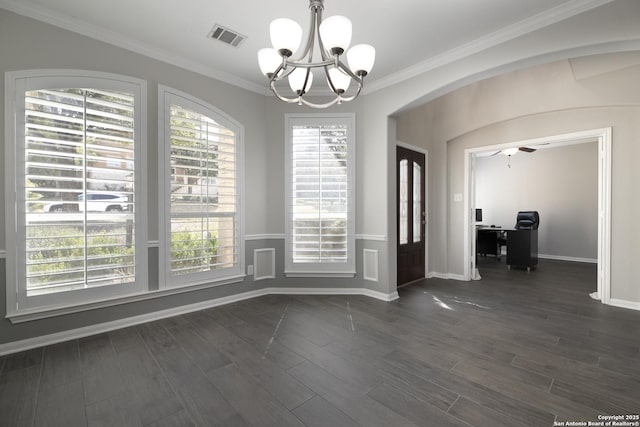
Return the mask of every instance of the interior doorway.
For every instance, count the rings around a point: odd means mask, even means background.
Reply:
[[[426,274],[426,174],[426,154],[407,147],[398,145],[396,149],[396,177],[397,187],[396,191],[397,221],[397,282],[399,286],[424,278]]]
[[[473,165],[473,156],[478,153],[524,146],[539,146],[544,145],[549,148],[558,146],[594,142],[598,142],[598,207],[597,292],[591,296],[608,305],[610,297],[611,204],[611,153],[612,133],[611,128],[598,129],[534,139],[504,144],[481,147],[465,150],[464,227],[465,272],[465,280],[480,279],[476,264],[475,214],[475,173]]]

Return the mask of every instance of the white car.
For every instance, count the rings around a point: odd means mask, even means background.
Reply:
[[[44,205],[44,212],[65,212],[74,211],[85,212],[85,206],[87,211],[108,212],[121,212],[127,210],[128,202],[128,196],[123,194],[100,192],[91,192],[87,194],[86,204],[85,205],[84,194],[78,195],[78,202],[55,202]]]

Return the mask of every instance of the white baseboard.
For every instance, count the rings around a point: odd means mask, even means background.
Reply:
[[[449,273],[430,272],[424,277],[429,278],[436,278],[448,280],[467,281],[467,280],[464,275]]]
[[[597,264],[597,259],[585,258],[572,257],[553,255],[542,254],[538,254],[538,258],[543,259],[547,259],[565,261],[575,262],[590,263]]]
[[[245,235],[245,241],[262,240],[279,239],[284,240],[286,235],[282,234],[277,234],[271,233],[273,234],[251,234]]]
[[[58,343],[70,340],[77,339],[162,319],[198,311],[271,294],[308,295],[362,295],[388,302],[399,298],[398,293],[394,292],[388,294],[363,288],[283,288],[271,287],[220,298],[131,317],[75,329],[27,339],[8,343],[0,344],[0,356]]]
[[[281,288],[273,287],[271,288],[267,288],[268,294],[300,295],[362,295],[388,302],[393,301],[399,298],[398,292],[393,292],[389,294],[364,288]]]
[[[636,310],[640,310],[640,302],[636,302],[611,298],[610,300],[609,298],[609,305],[610,305],[623,308]]]
[[[0,344],[0,356],[30,349],[94,335],[166,318],[185,314],[231,303],[262,296],[267,294],[264,289],[234,295],[197,303],[154,312],[89,326],[60,332],[8,343],[4,344]]]

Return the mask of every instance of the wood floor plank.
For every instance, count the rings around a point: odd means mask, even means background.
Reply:
[[[399,358],[397,354],[393,353],[379,357],[364,356],[357,352],[353,352],[351,348],[338,346],[334,342],[330,347],[331,351],[355,364],[367,367],[376,371],[383,379],[384,383],[395,386],[442,410],[446,411],[457,398],[458,394],[440,386],[431,381],[431,376],[436,369],[421,361],[413,360],[416,365],[412,365],[409,361],[412,357],[405,354],[406,359]]]
[[[162,326],[162,322],[158,321],[137,326],[138,332],[153,354],[159,354],[163,352],[177,349],[179,346],[166,329]]]
[[[526,425],[533,427],[545,427],[552,424],[555,418],[555,414],[546,409],[541,408],[529,403],[525,400],[519,400],[507,392],[503,393],[450,372],[439,370],[432,370],[429,379],[435,384],[447,390],[454,392],[491,410],[514,419]],[[544,391],[539,391],[535,391],[550,396]]]
[[[638,411],[638,400],[634,399],[630,402],[627,397],[619,394],[612,397],[608,396],[596,388],[586,388],[573,385],[560,380],[555,380],[550,390],[550,394],[562,397],[585,406],[593,408],[605,414],[630,414]]]
[[[4,374],[11,371],[23,369],[35,366],[42,366],[44,351],[45,347],[41,347],[39,348],[33,349],[17,353],[11,354],[5,357],[4,367],[2,373]]]
[[[448,414],[464,421],[470,425],[478,427],[529,427],[531,424],[522,423],[506,414],[497,412],[476,403],[462,396],[454,404],[448,412]]]
[[[624,402],[632,406],[640,401],[640,379],[635,379],[628,376],[607,371],[600,368],[585,364],[548,353],[541,352],[536,354],[529,353],[526,357],[519,356],[514,359],[512,365],[560,380],[577,387],[596,390],[606,399],[610,396],[615,396],[615,401]]]
[[[219,424],[219,427],[251,427],[251,426],[240,414],[236,414],[236,415],[226,420]]]
[[[183,387],[195,382],[204,376],[204,372],[194,363],[190,359],[182,349],[177,349],[163,352],[159,354],[155,355],[155,359],[158,363],[165,377],[174,388]]]
[[[419,398],[415,394],[411,394],[402,389],[385,383],[378,386],[369,392],[367,395],[415,424],[419,426],[459,427],[468,425],[459,419]]]
[[[176,390],[176,394],[189,417],[197,426],[217,425],[221,425],[238,415],[236,411],[217,388],[210,381],[204,376],[181,387]]]
[[[7,371],[0,376],[0,411],[2,423],[8,427],[19,427],[32,425],[35,414],[40,374],[40,365],[35,365],[24,369]]]
[[[110,426],[129,427],[143,427],[142,421],[135,413],[130,403],[124,394],[119,394],[106,399],[89,404],[86,407],[87,423],[89,427],[106,427]]]
[[[304,360],[303,357],[285,346],[282,346],[280,342],[274,341],[275,337],[280,331],[277,325],[272,329],[268,330],[261,327],[252,325],[245,323],[230,325],[225,327],[231,332],[240,337],[249,343],[257,350],[261,352],[268,358],[278,364],[284,369],[294,366]],[[280,316],[284,316],[284,311]]]
[[[152,423],[147,426],[151,427],[195,427],[196,425],[185,411],[180,411],[170,416]]]
[[[84,373],[82,379],[84,395],[86,404],[95,403],[119,394],[125,391],[127,382],[121,373],[118,364],[115,362],[105,363],[95,367],[90,371]]]
[[[264,353],[259,353],[247,343],[241,340],[238,340],[230,343],[226,343],[222,346],[223,350],[238,368],[246,373],[262,387],[270,393],[289,410],[297,407],[306,401],[312,398],[315,394],[300,382],[285,371],[279,366],[264,355]]]
[[[269,427],[303,426],[302,422],[283,406],[273,399],[270,394],[244,374],[235,365],[229,365],[208,373],[208,377],[235,409],[240,414],[253,425]]]
[[[161,374],[148,379],[131,383],[128,387],[126,392],[122,395],[126,410],[130,415],[138,418],[144,426],[172,415],[184,409],[180,402],[167,381]]]
[[[630,358],[622,356],[608,354],[610,355],[600,356],[598,366],[604,369],[637,379],[640,378],[640,358]]]
[[[542,390],[548,390],[552,383],[553,378],[548,376],[525,370],[512,365],[508,365],[484,359],[478,358],[474,360],[467,358],[453,368],[451,371],[481,384],[491,387],[491,386],[508,388],[516,385],[524,385],[541,389]]]
[[[384,405],[367,396],[360,390],[336,377],[327,371],[306,360],[288,371],[315,392],[321,396],[331,404],[363,426],[374,427],[384,427],[393,426],[397,427],[410,426],[416,425]]]
[[[445,411],[452,405],[460,395],[454,390],[446,389],[431,381],[432,376],[438,371],[438,368],[416,359],[412,356],[400,351],[396,351],[381,360],[376,361],[375,366],[387,375],[384,380],[393,384],[399,387],[419,395],[421,399]]]
[[[0,357],[0,426],[58,425],[125,426],[315,426],[400,426],[431,425],[548,427],[556,421],[596,421],[601,414],[637,413],[640,396],[640,312],[604,305],[588,296],[595,291],[597,270],[593,265],[542,259],[534,271],[507,270],[503,260],[484,260],[479,263],[482,281],[460,282],[432,278],[399,289],[400,300],[388,303],[361,296],[271,295]]]
[[[130,347],[137,347],[144,346],[141,336],[140,336],[136,327],[130,327],[107,332],[113,347],[116,352],[120,352]]]
[[[128,346],[117,354],[118,365],[123,379],[126,383],[130,384],[149,379],[161,374],[160,368],[151,354],[144,345],[140,346]]]
[[[37,406],[34,423],[36,427],[40,426],[81,427],[87,425],[87,420],[85,414],[85,404],[83,395],[82,382],[78,380],[73,382],[66,382],[61,385],[49,387],[39,392]]]
[[[45,350],[40,385],[41,389],[49,387],[56,387],[63,384],[80,381],[82,374],[82,370],[80,362],[78,340],[74,340],[48,346]]]
[[[189,323],[187,324],[168,328],[169,332],[189,357],[202,371],[207,372],[227,365],[231,363],[228,357],[221,351],[219,346],[206,340],[199,335],[193,325]]]
[[[316,396],[294,409],[293,412],[307,427],[324,427],[328,426],[339,427],[359,427],[361,426],[343,412],[338,409],[321,397],[316,395]]]
[[[287,347],[298,354],[302,355],[307,360],[313,362],[342,380],[366,392],[382,382],[382,378],[373,370],[361,365],[354,364],[321,347],[315,345],[297,336],[285,335],[278,335],[277,340]]]

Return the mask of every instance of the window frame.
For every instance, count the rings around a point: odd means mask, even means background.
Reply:
[[[159,289],[175,289],[202,286],[216,286],[240,282],[245,279],[244,204],[244,126],[223,111],[209,103],[185,92],[163,85],[158,85],[158,171],[159,183],[158,206],[160,230],[159,259]],[[225,127],[234,131],[236,136],[236,149],[235,153],[236,173],[236,229],[235,242],[238,252],[237,264],[233,267],[217,270],[174,276],[171,271],[171,214],[169,197],[171,186],[171,133],[169,116],[170,108],[175,101],[179,101],[180,106],[210,117]]]
[[[14,320],[36,316],[52,312],[69,310],[76,311],[82,307],[143,293],[148,290],[148,261],[146,212],[146,158],[147,131],[146,114],[146,81],[116,74],[82,70],[41,69],[5,72],[5,189],[6,241],[16,243],[6,250],[7,282],[6,293],[7,317]],[[135,178],[134,182],[135,200],[135,278],[133,282],[73,290],[39,295],[27,296],[26,283],[26,241],[24,234],[26,227],[24,211],[20,212],[18,207],[25,194],[24,178],[25,170],[24,152],[25,148],[25,92],[31,90],[43,90],[56,88],[91,88],[132,93],[134,97],[134,164]]]
[[[355,248],[356,242],[355,229],[356,207],[356,117],[354,113],[295,114],[285,114],[285,252],[285,276],[290,277],[339,277],[350,278],[356,276],[356,255]],[[345,263],[331,262],[301,263],[293,261],[293,213],[291,209],[292,204],[293,178],[292,170],[293,126],[298,125],[331,125],[336,123],[343,124],[347,126],[347,180],[348,184],[347,197],[347,259]]]

